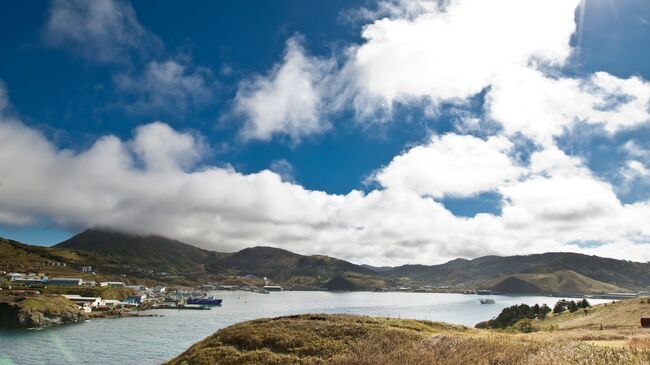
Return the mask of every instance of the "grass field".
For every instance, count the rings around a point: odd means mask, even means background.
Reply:
[[[337,365],[358,364],[376,365],[401,364],[499,364],[503,365],[528,364],[650,364],[650,330],[639,327],[639,316],[650,313],[650,303],[644,298],[596,306],[585,312],[566,313],[549,317],[546,321],[534,321],[535,333],[520,333],[514,330],[483,330],[434,322],[344,315],[303,315],[243,322],[221,330],[190,348],[178,357],[170,361],[168,365],[205,364],[333,364]]]

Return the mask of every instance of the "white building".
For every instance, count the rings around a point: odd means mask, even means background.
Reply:
[[[6,279],[12,281],[24,278],[26,275],[23,273],[17,273],[13,272],[15,273],[10,273],[5,276]]]
[[[79,306],[84,310],[89,311],[99,306],[102,300],[101,297],[85,297],[78,295],[63,295],[63,296]]]
[[[125,284],[122,282],[116,282],[110,281],[108,282],[100,282],[100,286],[103,287],[108,286],[116,288],[121,288],[125,287]]]

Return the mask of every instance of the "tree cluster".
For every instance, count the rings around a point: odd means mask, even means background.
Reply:
[[[589,302],[585,299],[579,300],[577,303],[573,300],[569,301],[562,299],[556,303],[553,309],[553,314],[558,314],[564,312],[568,310],[570,312],[574,312],[581,308],[585,309],[591,306]]]
[[[541,319],[545,318],[546,316],[552,310],[545,304],[541,305],[535,304],[533,307],[526,304],[521,304],[505,308],[502,311],[497,317],[489,321],[483,323],[486,328],[505,328],[511,326],[524,319],[528,319],[531,320],[536,318]]]
[[[545,304],[541,305],[537,304],[530,306],[526,304],[515,305],[510,307],[504,308],[498,316],[494,319],[477,324],[476,328],[491,328],[502,329],[519,324],[519,329],[525,332],[532,332],[532,319],[544,319],[551,311],[556,314],[566,311],[574,312],[581,308],[586,308],[590,307],[590,303],[585,299],[577,301],[572,300],[570,301],[563,299],[556,303],[553,309]]]

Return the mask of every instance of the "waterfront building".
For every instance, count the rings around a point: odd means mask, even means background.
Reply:
[[[63,295],[63,296],[79,306],[83,309],[87,308],[91,309],[99,306],[102,300],[101,297],[85,297],[78,295]]]
[[[21,279],[26,276],[24,273],[17,273],[13,272],[6,275],[5,278],[10,281],[14,281],[18,279]]]
[[[122,302],[129,304],[142,304],[146,298],[147,296],[143,294],[141,295],[135,295],[129,296]]]
[[[107,286],[115,288],[124,288],[125,286],[126,285],[122,282],[116,282],[110,281],[108,282],[100,282],[100,286],[103,287]]]
[[[51,285],[68,286],[78,286],[83,284],[83,279],[79,278],[67,278],[61,277],[59,278],[54,278],[47,280],[47,284]]]

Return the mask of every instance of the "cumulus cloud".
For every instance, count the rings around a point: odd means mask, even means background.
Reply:
[[[637,77],[621,79],[604,72],[598,72],[588,78],[549,77],[539,70],[520,67],[498,75],[487,96],[489,115],[502,125],[506,134],[521,133],[543,144],[553,144],[553,139],[576,122],[583,122],[603,125],[607,131],[614,132],[650,121],[650,84]]]
[[[44,40],[52,46],[68,48],[88,60],[101,63],[129,62],[131,54],[135,52],[146,52],[161,46],[160,40],[140,24],[130,3],[120,0],[98,0],[94,1],[72,0],[54,0],[49,11],[47,22],[44,31]]]
[[[347,67],[353,70],[350,74],[359,94],[355,98],[366,99],[365,103],[380,104],[425,97],[435,102],[461,100],[477,93],[491,84],[495,76],[516,66],[526,66],[532,61],[553,64],[562,64],[570,54],[569,39],[575,28],[573,12],[579,0],[526,1],[508,0],[489,1],[473,0],[456,0],[429,5],[428,11],[416,12],[417,16],[379,19],[363,28],[362,37],[366,41],[355,49]]]
[[[269,140],[275,135],[282,135],[287,136],[295,143],[305,136],[320,133],[327,129],[330,125],[323,119],[322,100],[325,96],[326,73],[331,67],[330,61],[307,56],[298,36],[288,39],[283,60],[278,64],[265,76],[257,76],[242,82],[238,90],[235,101],[235,111],[243,115],[246,120],[242,130],[242,136],[248,140],[252,139]]]
[[[27,225],[45,216],[65,228],[76,229],[99,225],[135,232],[162,234],[215,250],[231,251],[258,244],[268,244],[304,253],[323,253],[359,262],[390,264],[410,262],[433,263],[460,256],[471,257],[488,254],[508,254],[568,250],[590,253],[597,252],[566,243],[582,239],[599,239],[607,243],[605,252],[616,257],[648,259],[650,202],[622,205],[607,184],[582,171],[582,163],[556,151],[534,158],[534,167],[517,167],[507,161],[511,143],[502,136],[481,140],[473,137],[450,135],[434,137],[428,145],[409,150],[386,167],[391,173],[379,178],[381,188],[365,193],[354,190],[344,196],[309,190],[268,170],[244,175],[230,167],[210,166],[200,163],[204,147],[196,134],[177,131],[160,122],[140,126],[127,142],[109,134],[101,137],[87,149],[78,151],[59,148],[36,130],[4,114],[0,123],[0,220],[2,224]],[[431,195],[470,194],[485,189],[495,189],[504,196],[503,215],[479,214],[472,218],[456,217]],[[409,181],[407,159],[423,158],[423,183]],[[614,250],[617,247],[637,247],[637,251]],[[436,168],[445,168],[444,174],[434,174]],[[463,180],[475,180],[475,184],[467,185]],[[406,179],[393,171],[406,172]],[[481,172],[498,178],[483,178]],[[457,166],[444,159],[456,159]]]
[[[129,110],[138,113],[164,110],[179,113],[185,112],[192,106],[205,104],[212,100],[215,85],[211,82],[212,74],[209,70],[201,67],[193,68],[172,60],[168,60],[163,62],[151,61],[141,75],[122,73],[115,76],[114,81],[118,90],[135,96],[135,100],[127,106]]]
[[[441,137],[434,136],[428,145],[414,147],[403,154],[395,157],[386,167],[377,172],[374,178],[383,186],[391,189],[406,190],[414,192],[420,195],[430,195],[436,197],[442,197],[446,195],[457,196],[470,196],[485,191],[492,190],[508,182],[516,180],[525,170],[515,165],[508,155],[514,144],[504,137],[492,137],[486,140],[467,135],[448,134]]]
[[[350,13],[352,18],[368,21],[361,33],[362,43],[350,45],[336,60],[329,61],[335,66],[326,78],[319,72],[293,73],[302,76],[292,80],[307,98],[300,105],[302,118],[294,118],[291,113],[299,107],[287,108],[288,88],[280,88],[278,79],[261,79],[258,86],[238,97],[238,104],[253,122],[244,127],[245,135],[267,140],[276,130],[286,134],[301,135],[317,126],[324,115],[345,108],[353,108],[362,122],[390,121],[394,103],[404,104],[425,103],[427,110],[436,112],[441,104],[452,103],[462,106],[472,97],[487,89],[485,109],[490,118],[501,125],[508,135],[520,133],[547,146],[552,145],[553,139],[577,121],[601,125],[610,133],[650,121],[650,83],[638,77],[623,79],[602,71],[581,77],[562,77],[563,70],[573,51],[570,40],[576,29],[575,12],[580,0],[500,0],[487,2],[480,0],[424,1],[391,0],[379,2],[375,9],[358,9]],[[319,69],[319,62],[305,57],[301,47],[295,54],[301,69]],[[289,50],[274,72],[293,69]],[[327,79],[327,87],[315,92],[313,79],[320,85]],[[470,123],[460,127],[473,127]]]

